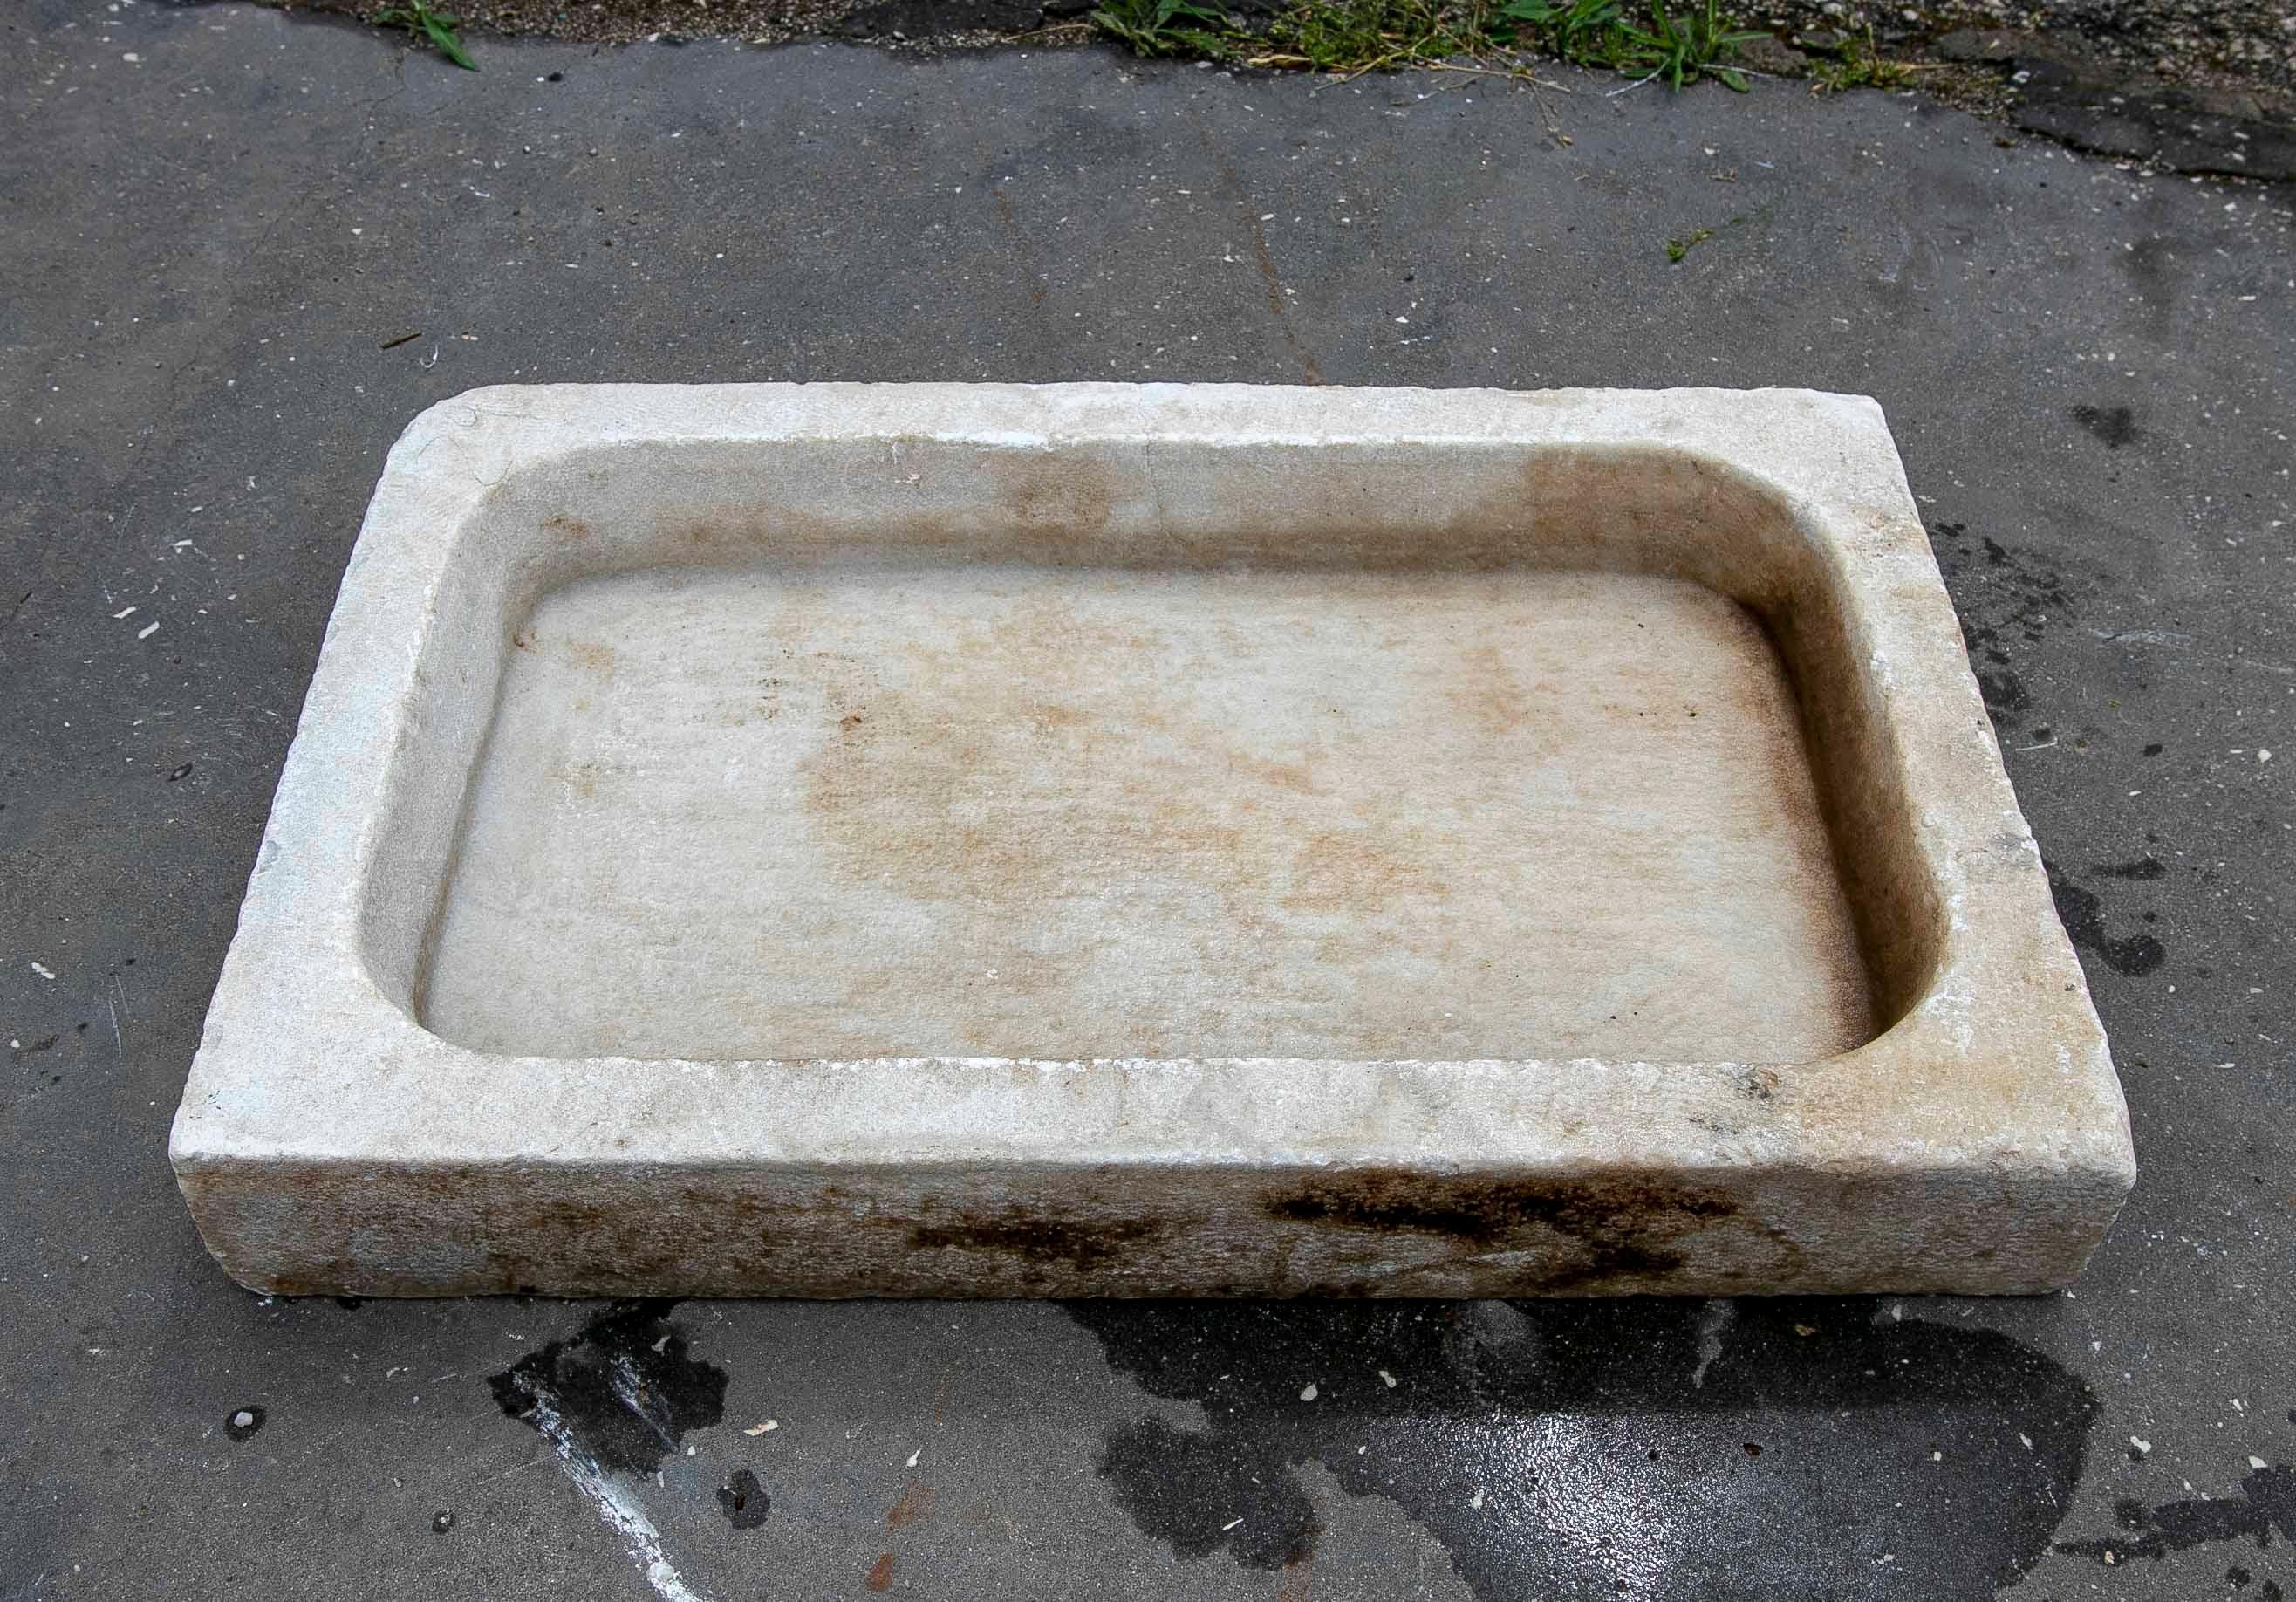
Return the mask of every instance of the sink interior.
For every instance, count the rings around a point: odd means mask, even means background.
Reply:
[[[1057,564],[891,550],[788,563],[710,560],[581,574],[545,588],[511,625],[491,727],[480,746],[412,1001],[432,1032],[492,1054],[704,1059],[911,1056],[1819,1060],[1870,1039],[1878,1018],[1788,672],[1764,624],[1738,600],[1686,578],[1593,566],[1309,563]]]

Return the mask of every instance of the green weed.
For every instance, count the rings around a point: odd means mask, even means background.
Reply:
[[[1719,11],[1720,0],[1701,0],[1677,18],[1662,0],[1297,0],[1256,35],[1199,0],[1104,0],[1091,20],[1101,30],[1142,55],[1191,57],[1350,76],[1380,69],[1439,66],[1497,59],[1505,68],[1463,68],[1523,78],[1530,71],[1512,52],[1537,52],[1578,64],[1617,70],[1641,82],[1661,78],[1676,90],[1708,76],[1743,92],[1746,78],[1726,62],[1753,33],[1734,29]],[[1647,13],[1628,13],[1628,3],[1647,4]]]
[[[1719,13],[1719,0],[1706,0],[1702,10],[1693,9],[1678,19],[1667,11],[1664,0],[1651,0],[1651,25],[1648,29],[1620,23],[1623,38],[1613,62],[1619,71],[1640,81],[1660,78],[1676,91],[1704,76],[1711,76],[1734,91],[1745,93],[1749,86],[1743,74],[1722,63],[1744,43],[1760,36],[1753,31],[1733,29]]]
[[[1185,0],[1108,0],[1090,15],[1098,28],[1143,56],[1184,56],[1216,60],[1226,59],[1235,32],[1223,14]]]
[[[477,63],[466,53],[458,37],[459,18],[432,10],[424,0],[408,0],[406,4],[393,7],[376,13],[373,21],[380,26],[403,26],[416,40],[426,42],[457,67],[478,71]]]
[[[1481,7],[1447,4],[1441,0],[1308,0],[1278,17],[1268,28],[1265,50],[1249,58],[1254,65],[1292,67],[1351,75],[1380,68],[1432,63],[1477,53],[1489,43],[1481,23],[1486,14]]]
[[[1585,65],[1610,65],[1620,37],[1620,0],[1571,0],[1559,4],[1554,0],[1513,0],[1497,13],[1502,21],[1521,25],[1510,32],[1505,42],[1513,43],[1516,36],[1528,31],[1535,41],[1562,59]]]
[[[1710,228],[1698,228],[1681,237],[1669,239],[1666,242],[1666,253],[1669,263],[1678,263],[1684,259],[1691,249],[1713,236],[1714,230]]]
[[[1879,53],[1870,24],[1861,40],[1857,35],[1847,35],[1830,58],[1814,56],[1810,70],[1813,94],[1838,93],[1854,87],[1893,88],[1909,82],[1916,70],[1907,64],[1885,60]]]

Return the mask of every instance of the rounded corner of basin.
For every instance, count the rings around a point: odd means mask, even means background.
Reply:
[[[433,402],[409,420],[389,453],[394,466],[407,468],[445,441],[493,467],[468,474],[469,498],[473,504],[496,494],[506,483],[602,442],[600,425],[609,421],[593,390],[605,386],[494,384],[474,387]]]
[[[521,387],[498,384],[476,386],[431,402],[406,423],[398,438],[397,447],[426,443],[436,438],[482,428],[488,418],[499,415],[504,397]]]
[[[426,1016],[429,962],[427,942],[416,973],[404,989],[385,985],[378,971],[378,956],[368,949],[371,933],[363,926],[351,961],[365,1016],[362,1026],[379,1034],[396,1037],[399,1042],[426,1052],[440,1051],[471,1056],[488,1055],[433,1027]]]
[[[1886,430],[1888,426],[1886,407],[1877,396],[1862,391],[1816,391],[1857,416],[1877,424]]]
[[[454,1032],[434,1026],[420,997],[413,1005],[401,1005],[394,1001],[388,1002],[392,1017],[389,1028],[425,1054],[439,1054],[471,1064],[510,1060],[506,1054],[467,1042]]]
[[[1702,474],[1732,476],[1763,495],[1778,513],[1795,522],[1800,539],[1820,549],[1870,524],[1865,514],[1873,505],[1896,502],[1907,517],[1916,517],[1893,436],[1880,401],[1871,395],[1808,389],[1779,388],[1756,390],[1673,390],[1680,404],[1665,413],[1666,431],[1651,443],[1696,464]]]
[[[1886,469],[1893,478],[1903,471],[1884,407],[1877,396],[1860,391],[1798,389],[1775,392],[1793,402],[1792,433],[1783,440],[1768,439],[1763,444],[1782,450],[1798,467],[1805,463],[1823,472],[1846,456],[1862,468]],[[1814,414],[1822,420],[1829,433],[1824,463],[1812,462],[1809,445],[1803,432]],[[1828,481],[1821,478],[1811,485],[1813,493],[1821,493]]]
[[[1668,426],[1662,418],[1648,431],[1604,434],[1592,438],[1508,442],[1529,452],[1525,482],[1549,494],[1580,492],[1570,476],[1590,472],[1618,481],[1601,488],[1623,505],[1627,517],[1662,530],[1668,518],[1677,521],[1675,550],[1651,547],[1644,561],[1670,557],[1695,580],[1751,605],[1756,598],[1728,575],[1741,538],[1767,528],[1791,528],[1792,543],[1816,555],[1822,542],[1822,513],[1807,490],[1760,454],[1743,449],[1738,440],[1693,427]],[[1736,497],[1716,505],[1718,492]]]
[[[1790,398],[1801,405],[1816,407],[1841,414],[1851,419],[1878,421],[1884,417],[1883,409],[1879,398],[1868,392],[1857,390],[1838,390],[1805,387],[1783,387],[1765,392]]]

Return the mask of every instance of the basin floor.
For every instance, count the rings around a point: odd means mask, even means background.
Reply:
[[[433,942],[421,1010],[427,1026],[458,1043],[500,1053],[714,1059],[908,1056],[1811,1060],[1869,1037],[1867,990],[1782,667],[1759,624],[1732,601],[1685,581],[1598,572],[1191,571],[907,563],[801,569],[658,568],[583,580],[546,595],[519,630]]]

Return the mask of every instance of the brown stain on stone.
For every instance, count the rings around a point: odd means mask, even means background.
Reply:
[[[552,772],[574,795],[586,800],[595,796],[600,765],[591,760],[559,765]]]
[[[618,653],[611,646],[598,642],[575,641],[567,645],[568,654],[576,663],[586,670],[604,677],[610,677],[615,672],[618,661]]]
[[[1505,736],[1521,729],[1530,721],[1530,696],[1496,642],[1485,641],[1458,653],[1456,676],[1446,692],[1446,698],[1468,724],[1489,736]]]
[[[894,1581],[896,1558],[894,1552],[887,1551],[881,1555],[867,1572],[864,1581],[865,1590],[873,1593],[881,1593],[890,1590]]]
[[[593,532],[591,526],[587,522],[566,513],[557,513],[545,520],[542,527],[562,537],[570,539],[586,539]]]
[[[943,1220],[914,1223],[907,1231],[907,1245],[917,1251],[950,1249],[1006,1258],[1032,1268],[1060,1266],[1085,1272],[1102,1268],[1131,1247],[1153,1240],[1173,1227],[1168,1220],[1142,1219],[1086,1219],[1051,1215],[1014,1205],[996,1213],[960,1212]]]
[[[901,441],[900,466],[914,465],[913,481],[964,479],[969,493],[950,492],[955,503],[922,505],[879,483],[858,490],[839,509],[774,503],[666,509],[658,544],[668,561],[685,564],[758,560],[816,567],[885,554],[1062,564],[1126,554],[1099,539],[1113,521],[1119,473],[1091,455],[1012,447],[982,448],[922,440]],[[873,477],[887,466],[882,459],[852,469]]]
[[[1096,721],[1094,714],[1080,707],[1055,702],[1032,701],[1024,714],[1029,722],[1046,730],[1089,727]]]
[[[824,678],[840,736],[803,760],[806,810],[815,827],[852,870],[923,900],[1009,904],[1074,893],[1090,866],[1078,855],[1079,842],[1148,851],[1164,869],[1185,873],[1200,864],[1215,894],[1250,889],[1226,871],[1247,852],[1247,832],[1236,813],[1252,804],[1167,777],[1200,768],[1254,767],[1254,758],[1237,759],[1232,730],[1177,717],[1159,683],[1111,686],[1090,673],[1094,660],[1136,647],[1133,631],[1080,615],[1055,596],[1037,595],[1002,610],[993,621],[963,620],[945,643],[914,647],[919,681],[965,689],[925,699],[906,689],[865,686],[840,670]],[[1128,760],[1143,729],[1168,736],[1170,754],[1149,759],[1155,772],[1079,785],[1074,776]],[[1069,760],[1048,760],[1037,746],[1052,741]],[[792,620],[800,630],[818,626],[805,616]]]
[[[1108,528],[1113,511],[1113,492],[1104,468],[1088,458],[1045,451],[1000,451],[985,454],[981,460],[994,485],[997,518],[1015,523],[1025,542],[1032,536],[1039,555],[1048,535],[1073,559],[1083,555],[1092,538]]]
[[[1400,1233],[1439,1237],[1476,1253],[1546,1247],[1562,1236],[1570,1249],[1549,1266],[1519,1270],[1539,1293],[1588,1290],[1613,1282],[1660,1277],[1685,1265],[1683,1239],[1738,1215],[1739,1203],[1726,1194],[1628,1176],[1564,1181],[1427,1175],[1390,1169],[1365,1169],[1269,1192],[1261,1198],[1260,1210],[1270,1220],[1312,1228],[1384,1235]]]
[[[1292,762],[1267,760],[1245,752],[1231,750],[1226,758],[1227,771],[1275,788],[1309,796],[1324,793],[1324,785],[1319,779],[1313,759]]]
[[[1738,1080],[1740,1094],[1749,1102],[1767,1103],[1775,1099],[1783,1081],[1780,1074],[1775,1069],[1764,1066],[1748,1067]]]
[[[1401,846],[1407,836],[1400,830],[1321,830],[1302,840],[1291,861],[1291,885],[1281,900],[1283,906],[1302,911],[1341,915],[1387,908],[1406,900],[1445,900],[1450,897],[1448,882],[1407,855]]]

